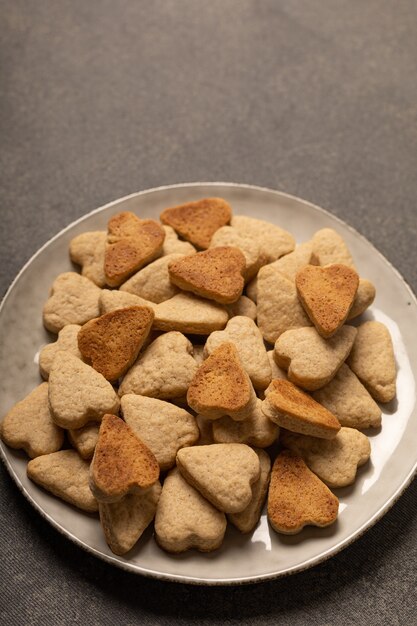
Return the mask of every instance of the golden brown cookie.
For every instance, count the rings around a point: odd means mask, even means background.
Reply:
[[[304,308],[320,335],[325,338],[332,337],[344,323],[347,318],[359,285],[359,276],[355,271],[347,266],[338,264],[322,267],[308,265],[297,272],[295,281],[299,298]]]
[[[108,232],[104,265],[107,284],[113,287],[118,286],[125,281],[135,272],[161,254],[165,235],[162,226],[153,220],[141,220],[133,213],[126,211],[115,215],[108,221]]]
[[[90,469],[90,489],[99,502],[116,502],[129,493],[143,493],[154,485],[159,477],[159,465],[154,455],[121,418],[107,414],[103,418],[100,428],[98,439]]]
[[[78,333],[78,347],[85,361],[91,364],[94,369],[102,374],[107,380],[114,381],[123,375],[135,361],[150,331],[154,317],[153,311],[150,307],[133,306],[126,308],[118,309],[86,323]]]
[[[248,375],[242,365],[235,347],[232,343],[223,343],[200,365],[188,389],[187,396],[187,401],[190,407],[195,411],[210,419],[217,419],[227,414],[235,420],[242,420],[249,416],[256,406],[256,396]]]
[[[280,426],[297,433],[328,439],[335,437],[340,429],[340,424],[335,416],[288,380],[274,379],[266,391],[266,397],[262,405],[262,410],[269,418]]]
[[[306,525],[313,525],[321,527],[328,526],[337,520],[339,500],[320,479],[310,470],[302,459],[293,453],[285,450],[276,458],[272,470],[268,496],[268,519],[273,529],[278,532],[286,534],[296,534]]]
[[[160,216],[161,222],[172,227],[179,235],[200,249],[205,249],[209,247],[213,234],[221,227],[229,223],[231,218],[232,212],[230,205],[221,198],[206,198],[198,201],[188,203],[165,209]]]
[[[186,291],[190,291],[200,296],[225,304],[233,303],[241,296],[244,285],[243,275],[245,268],[245,257],[239,249],[230,247],[217,247],[192,255],[184,257],[170,263],[168,267],[171,282]]]

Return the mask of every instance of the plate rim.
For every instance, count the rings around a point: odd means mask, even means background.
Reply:
[[[5,444],[0,440],[0,457],[11,478],[25,498],[33,507],[55,530],[88,553],[111,565],[128,572],[162,581],[203,586],[233,586],[260,583],[285,577],[304,571],[322,563],[335,556],[358,540],[380,520],[394,505],[409,486],[417,474],[417,459],[408,474],[389,499],[379,510],[358,529],[350,533],[346,538],[319,555],[315,556],[300,564],[279,572],[244,577],[220,579],[209,579],[192,576],[159,572],[143,568],[136,564],[126,562],[105,554],[92,547],[65,529],[50,515],[39,506],[18,478],[5,453]],[[73,227],[97,213],[101,212],[116,204],[141,196],[157,192],[184,188],[220,186],[264,192],[299,202],[327,216],[341,224],[370,247],[405,286],[411,298],[417,307],[417,297],[410,285],[395,266],[363,235],[343,219],[327,210],[303,198],[272,188],[243,183],[215,181],[194,181],[196,182],[177,183],[150,188],[122,196],[111,201],[86,213],[70,223],[50,238],[25,262],[8,287],[0,302],[0,315],[11,292],[21,276],[36,258],[53,242]]]

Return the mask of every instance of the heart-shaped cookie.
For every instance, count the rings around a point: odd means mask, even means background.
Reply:
[[[89,487],[89,462],[81,458],[75,450],[67,449],[43,455],[29,461],[27,468],[27,474],[30,479],[57,497],[83,510],[90,512],[96,512],[98,509],[98,504]]]
[[[389,330],[383,323],[373,320],[364,323],[359,326],[355,342],[347,362],[350,367],[376,401],[385,403],[390,401],[396,396],[396,364],[392,340]]]
[[[64,440],[64,431],[54,423],[48,401],[48,383],[42,383],[31,392],[22,400],[12,407],[3,420],[1,427],[1,437],[8,446],[15,449],[24,449],[31,458],[57,451],[61,448]]]
[[[266,391],[266,397],[262,404],[262,409],[266,416],[283,428],[299,433],[327,439],[335,438],[340,429],[340,424],[335,416],[304,392],[289,381],[281,379],[274,379]]]
[[[112,552],[118,555],[122,555],[129,551],[136,543],[154,518],[158,501],[161,493],[161,485],[158,481],[148,490],[144,493],[129,493],[120,500],[113,503],[99,503],[99,511],[101,523],[106,540]]]
[[[68,324],[59,331],[57,340],[55,342],[45,345],[39,353],[39,366],[42,377],[46,380],[49,378],[49,373],[55,356],[58,351],[67,351],[82,360],[82,355],[78,347],[78,334],[81,326],[77,324]]]
[[[55,423],[64,428],[69,429],[81,428],[91,421],[101,421],[103,415],[110,412],[117,413],[119,408],[119,399],[111,384],[98,372],[90,366],[68,352],[59,351],[55,357],[51,369],[49,379],[49,401],[53,417]]]
[[[252,498],[248,506],[241,512],[227,515],[229,521],[243,533],[247,533],[253,530],[260,518],[261,513],[265,500],[267,494],[270,477],[271,465],[271,461],[268,453],[263,450],[255,450],[260,462],[260,475],[258,479],[252,486]]]
[[[59,275],[54,281],[51,288],[50,295],[43,308],[43,322],[45,327],[50,331],[57,334],[63,327],[69,324],[77,324],[81,325],[99,315],[99,300],[101,289],[95,285],[92,281],[74,272],[67,272]]]
[[[234,316],[227,324],[224,330],[211,333],[205,345],[205,354],[209,355],[218,347],[223,343],[231,342],[236,348],[240,359],[256,390],[262,390],[266,388],[271,381],[271,369],[262,335],[255,322],[249,318],[244,316]]]
[[[352,326],[344,325],[335,336],[325,339],[320,336],[314,327],[300,328],[286,331],[278,338],[275,344],[274,357],[277,364],[281,367],[288,370],[288,379],[303,388],[312,391],[319,389],[330,382],[351,351],[358,330]]]
[[[154,317],[153,311],[150,307],[132,306],[107,313],[98,318],[91,320],[82,327],[78,334],[78,347],[85,361],[91,364],[94,369],[99,372],[109,381],[115,381],[124,374],[134,362],[150,331]]]
[[[155,314],[154,327],[156,330],[171,331],[179,331],[183,333],[198,334],[207,335],[213,331],[223,329],[228,321],[228,313],[223,306],[215,302],[197,296],[191,293],[180,292],[168,300],[155,306]]]
[[[242,421],[236,421],[226,416],[212,422],[212,436],[215,443],[244,443],[254,447],[265,448],[273,444],[278,439],[280,427],[267,417],[262,410],[262,401],[258,398],[256,402],[256,408],[249,417]]]
[[[105,253],[104,268],[107,284],[113,287],[120,286],[129,276],[154,259],[161,253],[165,236],[162,226],[153,220],[141,220],[133,213],[126,211],[115,215],[108,221],[108,233]]]
[[[244,285],[243,275],[246,266],[244,254],[237,248],[227,247],[214,248],[192,255],[187,256],[171,262],[168,267],[171,282],[186,291],[190,291],[196,294],[223,304],[233,303],[241,296]]]
[[[329,489],[307,466],[303,460],[292,452],[284,450],[275,460],[272,470],[268,496],[268,520],[275,531],[286,534],[296,534],[306,525],[313,525],[321,527],[328,526],[337,520],[339,500]]]
[[[106,283],[106,279],[104,271],[104,263],[107,234],[105,231],[95,231],[91,232],[82,233],[71,240],[69,248],[70,257],[73,262],[81,266],[81,271],[82,275],[89,279],[99,287],[104,287]]]
[[[280,441],[284,446],[303,458],[310,469],[324,482],[330,487],[335,488],[348,486],[354,482],[358,467],[366,463],[370,456],[371,450],[368,438],[358,430],[346,427],[342,427],[336,436],[330,440],[321,439],[314,437],[296,434],[288,431],[281,431]]]
[[[162,334],[153,341],[140,356],[124,377],[119,389],[119,396],[132,393],[145,396],[163,399],[172,399],[184,397],[198,367],[193,355],[193,345],[182,333],[173,331]]]
[[[321,336],[328,338],[335,334],[344,323],[347,318],[359,285],[359,277],[356,271],[345,265],[339,264],[335,264],[324,267],[308,265],[297,272],[295,281],[299,298],[305,310]]]
[[[212,353],[199,367],[188,389],[187,396],[187,401],[190,407],[195,411],[210,419],[217,419],[227,414],[235,420],[242,420],[249,416],[256,406],[256,396],[248,375],[242,365],[235,347],[232,343],[224,343],[217,347]]]
[[[176,467],[169,472],[165,480],[157,508],[155,520],[155,538],[159,545],[168,552],[177,553],[193,548],[203,552],[207,552],[217,549],[222,543],[226,528],[226,518],[224,513],[220,512],[183,478]]]
[[[125,394],[121,400],[121,408],[125,421],[154,454],[162,470],[170,469],[175,463],[176,455],[181,447],[193,445],[199,437],[199,430],[195,418],[187,411],[168,402],[135,394]]]
[[[143,493],[155,484],[159,477],[159,465],[154,455],[121,418],[113,415],[105,415],[101,424],[98,439],[90,469],[90,489],[99,502],[116,502],[129,493]]]
[[[333,379],[326,385],[317,391],[313,392],[312,397],[335,415],[342,426],[360,429],[366,429],[370,427],[379,428],[381,425],[381,409],[347,364],[343,363]]]
[[[192,202],[166,209],[161,213],[160,218],[162,223],[170,226],[185,239],[200,249],[205,249],[209,247],[213,234],[221,227],[229,223],[231,218],[232,212],[230,205],[221,198],[207,198]]]
[[[217,444],[189,447],[180,449],[177,454],[177,465],[184,478],[218,509],[226,513],[237,513],[246,508],[252,499],[252,484],[259,478],[260,472],[259,458],[252,448],[244,444],[231,443],[233,444]]]

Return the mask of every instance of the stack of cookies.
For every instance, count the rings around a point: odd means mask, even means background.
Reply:
[[[44,327],[57,335],[56,341],[42,348],[38,362],[43,382],[9,411],[2,422],[1,435],[6,444],[29,454],[28,477],[56,496],[88,512],[98,512],[107,543],[116,555],[128,553],[153,521],[156,543],[173,554],[193,548],[209,552],[221,546],[228,522],[247,534],[256,527],[265,503],[271,528],[280,533],[295,534],[306,525],[327,526],[336,521],[340,502],[332,490],[354,483],[358,467],[368,462],[372,449],[364,430],[381,428],[381,403],[391,402],[396,392],[396,366],[389,330],[380,322],[358,318],[374,301],[375,289],[371,282],[359,276],[348,248],[338,233],[328,228],[317,231],[309,241],[297,244],[291,234],[278,226],[246,216],[233,215],[230,205],[222,198],[207,198],[163,210],[159,223],[125,211],[110,218],[107,231],[87,232],[72,239],[69,252],[72,261],[82,269],[57,276],[43,310]]]

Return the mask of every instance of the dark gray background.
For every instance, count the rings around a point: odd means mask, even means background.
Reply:
[[[153,186],[186,181],[233,181],[267,186],[298,195],[330,210],[364,233],[417,290],[417,4],[412,0],[209,0],[122,1],[75,0],[1,0],[0,199],[0,289],[2,295],[22,264],[49,238],[74,219],[112,199]],[[1,466],[0,553],[0,622],[6,624],[290,624],[298,625],[369,624],[416,624],[417,482],[412,485],[385,518],[347,550],[320,566],[289,578],[248,587],[204,588],[158,582],[120,572],[82,552],[52,530],[25,501]]]

